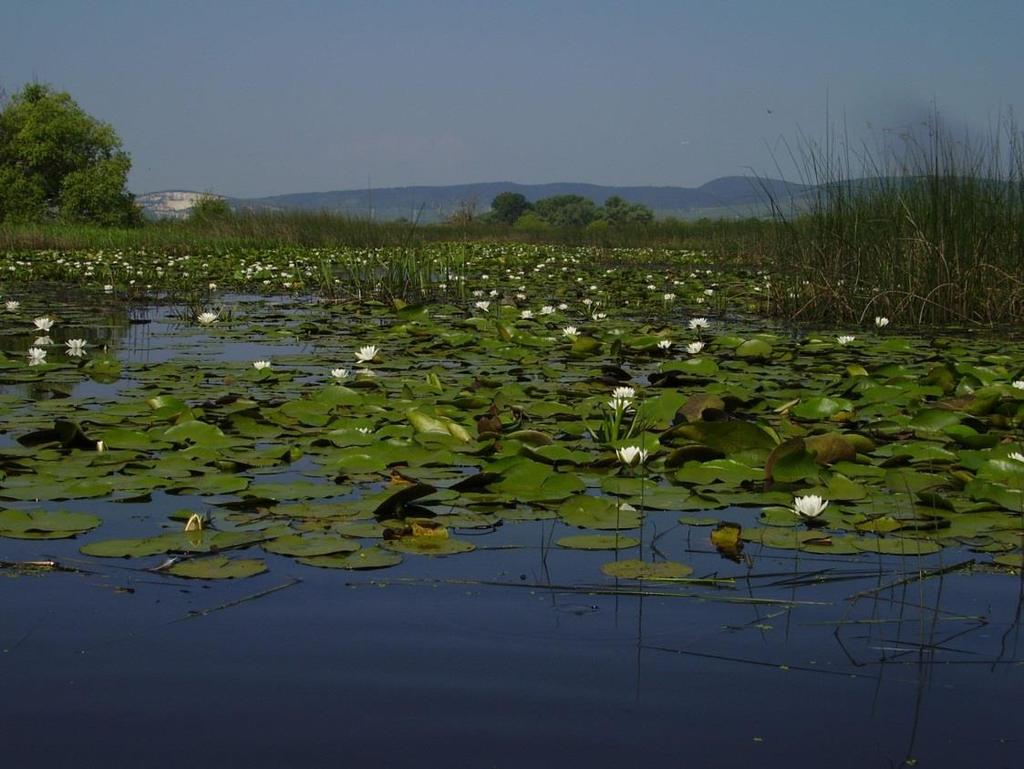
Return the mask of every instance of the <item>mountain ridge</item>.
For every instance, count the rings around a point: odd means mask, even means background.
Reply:
[[[805,185],[746,176],[727,176],[714,179],[698,187],[641,185],[619,186],[572,182],[529,184],[505,181],[444,185],[422,185],[290,193],[250,198],[228,197],[228,201],[236,210],[259,211],[284,211],[291,210],[326,211],[354,216],[371,216],[382,220],[404,218],[427,222],[440,220],[461,207],[474,206],[478,214],[487,211],[494,197],[503,192],[519,192],[531,202],[556,195],[581,195],[601,206],[609,197],[618,196],[631,203],[649,206],[659,217],[673,216],[689,219],[705,216],[727,218],[764,215],[768,209],[767,193],[779,200],[799,196],[810,188]],[[180,196],[183,190],[147,193],[138,197],[157,216],[161,195],[174,193]]]

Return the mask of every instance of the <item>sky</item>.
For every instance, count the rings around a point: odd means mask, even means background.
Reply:
[[[720,176],[752,173],[796,179],[785,148],[822,139],[830,125],[856,145],[923,123],[935,109],[956,130],[985,133],[1024,102],[1024,3],[1019,0],[789,0],[686,0],[576,1],[287,0],[0,0],[0,84],[9,94],[36,80],[69,92],[86,111],[114,126],[134,160],[128,186],[137,193],[178,188],[249,197],[296,192],[496,181],[696,186]]]

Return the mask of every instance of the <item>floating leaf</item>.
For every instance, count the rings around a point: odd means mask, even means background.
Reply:
[[[657,562],[646,562],[638,560],[624,560],[604,564],[601,568],[602,572],[608,576],[618,579],[645,580],[670,580],[684,578],[693,573],[693,568],[683,564],[669,561]]]

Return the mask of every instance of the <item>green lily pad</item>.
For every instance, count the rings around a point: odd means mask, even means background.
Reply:
[[[662,562],[646,562],[638,560],[624,560],[607,563],[601,566],[601,571],[608,576],[618,579],[643,580],[670,580],[684,578],[693,573],[692,567],[679,563],[666,561]]]
[[[300,563],[321,568],[327,568],[351,570],[367,570],[388,568],[400,564],[404,558],[398,553],[378,547],[372,547],[358,550],[357,552],[297,558]]]
[[[176,563],[167,569],[167,573],[180,577],[193,579],[212,580],[245,578],[261,574],[267,570],[266,564],[262,561],[257,559],[231,559],[221,556],[191,559]]]

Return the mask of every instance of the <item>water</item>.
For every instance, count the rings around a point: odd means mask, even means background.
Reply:
[[[703,583],[615,583],[601,577],[599,567],[615,555],[560,550],[551,543],[571,530],[557,521],[504,524],[498,537],[463,530],[456,535],[479,544],[474,553],[441,559],[410,557],[393,570],[359,573],[316,569],[252,548],[269,565],[268,573],[238,582],[199,583],[145,571],[161,559],[103,560],[78,555],[81,539],[36,542],[0,539],[0,561],[53,559],[71,570],[43,573],[0,570],[0,750],[8,766],[143,767],[520,767],[759,766],[898,767],[1020,767],[1024,666],[1021,630],[1023,584],[1020,577],[949,569],[974,557],[964,550],[907,560],[876,556],[824,557],[748,545],[739,564],[719,557],[702,528],[676,526],[677,512],[650,512],[643,548],[692,565]],[[292,342],[261,341],[198,346],[166,310],[152,310],[146,324],[123,324],[106,342],[127,363],[152,366],[168,360],[247,361],[323,350]],[[150,502],[71,501],[54,506],[103,516],[101,538],[149,536],[192,499],[156,493]],[[139,384],[130,377],[110,385],[75,379],[71,396],[84,402],[114,400]],[[757,511],[734,509],[721,514],[748,525]],[[304,464],[272,480],[295,480]]]

